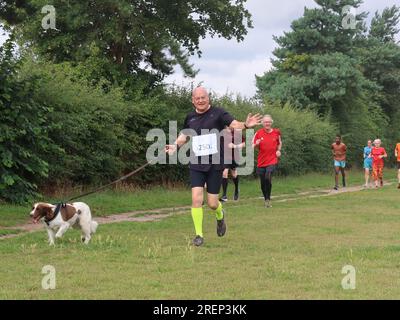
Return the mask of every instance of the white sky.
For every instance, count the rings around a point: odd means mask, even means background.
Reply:
[[[166,82],[187,85],[193,82],[197,85],[201,81],[203,85],[219,94],[230,93],[239,93],[243,96],[251,97],[256,93],[255,75],[261,75],[271,67],[272,51],[277,47],[273,39],[273,35],[281,36],[284,31],[289,31],[291,22],[302,16],[305,7],[313,7],[317,4],[312,0],[248,0],[246,6],[252,15],[254,28],[250,29],[243,42],[238,43],[234,40],[215,39],[207,38],[201,41],[200,46],[203,54],[200,59],[196,56],[191,59],[191,63],[194,63],[196,69],[201,69],[196,79],[185,79],[180,69],[176,68],[176,73],[168,77]],[[395,4],[400,5],[400,0],[365,0],[359,11],[370,12],[370,19],[376,11]]]
[[[195,69],[201,69],[196,79],[184,79],[180,68],[176,68],[176,73],[166,78],[166,83],[175,83],[179,85],[188,85],[193,81],[196,85],[202,81],[204,86],[219,94],[230,93],[237,93],[249,97],[253,96],[256,92],[255,75],[261,75],[271,67],[270,60],[272,56],[272,52],[276,46],[272,35],[282,35],[284,31],[289,31],[291,22],[302,16],[305,6],[312,7],[316,5],[313,0],[248,0],[246,6],[252,15],[254,28],[250,30],[243,42],[238,43],[234,40],[227,40],[219,38],[206,38],[200,42],[200,47],[203,54],[200,59],[196,56],[192,57],[191,62],[195,64]],[[400,0],[364,0],[364,5],[358,10],[370,12],[370,17],[376,11],[395,4],[400,5]],[[6,38],[0,33],[0,44]]]

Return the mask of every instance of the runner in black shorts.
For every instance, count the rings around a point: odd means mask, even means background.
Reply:
[[[179,136],[173,145],[167,145],[165,151],[171,155],[180,147],[186,143],[190,135],[192,143],[190,165],[190,173],[192,192],[192,208],[191,212],[195,228],[196,236],[193,241],[193,245],[200,246],[204,243],[202,227],[203,217],[203,210],[202,205],[204,197],[204,186],[206,183],[207,189],[207,204],[216,216],[217,222],[217,235],[223,237],[226,231],[226,226],[223,208],[219,200],[219,195],[222,179],[222,172],[224,168],[224,151],[220,139],[220,133],[226,126],[236,129],[244,129],[251,128],[261,123],[261,116],[249,114],[245,122],[240,122],[236,120],[227,112],[224,109],[211,106],[208,93],[206,89],[202,87],[197,87],[192,94],[192,100],[195,110],[187,115],[184,124],[184,130]]]
[[[226,128],[223,132],[224,146],[225,167],[224,167],[222,183],[223,194],[220,201],[224,202],[228,201],[227,194],[228,185],[229,171],[231,172],[232,179],[234,183],[235,188],[234,195],[234,199],[236,202],[239,198],[239,178],[237,170],[239,166],[237,161],[240,161],[240,150],[245,147],[245,144],[242,133],[242,130],[235,130],[230,128]]]

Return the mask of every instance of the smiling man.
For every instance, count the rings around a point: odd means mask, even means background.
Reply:
[[[260,178],[261,188],[264,198],[266,208],[271,208],[272,176],[276,170],[281,156],[282,142],[281,133],[279,129],[273,127],[273,118],[269,115],[264,115],[262,122],[263,128],[256,133],[253,139],[253,148],[258,148],[259,152],[257,164],[257,173]]]
[[[184,122],[184,130],[172,145],[167,145],[165,151],[171,155],[176,152],[178,148],[188,142],[189,134],[183,133],[188,130],[192,130],[192,147],[191,152],[195,156],[191,156],[190,165],[190,176],[192,192],[192,207],[191,212],[195,228],[196,236],[193,241],[194,246],[201,246],[204,242],[202,226],[203,222],[203,210],[202,206],[204,197],[204,189],[206,184],[207,192],[207,203],[209,207],[216,216],[217,224],[217,235],[220,237],[224,236],[226,232],[225,214],[219,199],[219,194],[221,185],[224,166],[224,146],[220,142],[220,134],[225,127],[236,129],[246,129],[251,128],[261,123],[261,116],[249,114],[245,122],[236,121],[228,112],[221,108],[210,105],[209,95],[206,89],[202,87],[197,87],[192,94],[192,100],[195,110],[188,114]]]

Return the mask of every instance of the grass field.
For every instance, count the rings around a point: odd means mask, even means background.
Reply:
[[[76,231],[68,231],[55,247],[47,246],[47,236],[44,231],[21,235],[12,239],[0,240],[0,299],[231,299],[400,299],[400,191],[393,185],[382,189],[340,194],[334,196],[275,203],[273,209],[264,209],[262,200],[251,199],[258,194],[258,184],[248,182],[242,186],[242,201],[226,204],[228,229],[226,237],[218,239],[215,229],[215,218],[206,212],[204,221],[205,245],[200,248],[192,248],[193,227],[190,215],[178,215],[157,222],[139,223],[119,223],[100,226],[90,245],[83,246]],[[187,189],[167,192],[161,190],[142,192],[134,195],[106,193],[90,198],[89,203],[102,199],[94,211],[99,215],[142,209],[188,205],[190,198]],[[274,194],[291,194],[301,191],[332,186],[332,176],[310,175],[303,177],[276,180]],[[1,226],[14,225],[13,215],[23,222],[22,207],[1,206]],[[56,290],[41,289],[42,268],[47,264],[56,268]],[[346,264],[356,268],[356,290],[344,290],[340,284],[344,276],[341,271]],[[362,175],[350,176],[351,184],[362,183]]]

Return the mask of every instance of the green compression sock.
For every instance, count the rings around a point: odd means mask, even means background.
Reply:
[[[199,236],[203,237],[203,233],[202,229],[203,225],[203,208],[192,208],[191,211],[193,221],[195,228],[196,235]]]
[[[224,218],[222,205],[220,201],[219,204],[219,205],[217,209],[212,212],[215,213],[216,217],[217,220],[219,221],[223,219]]]

